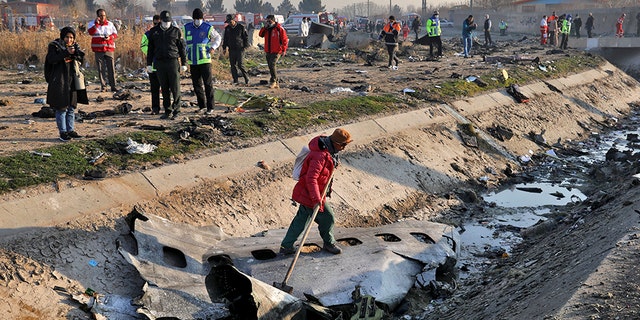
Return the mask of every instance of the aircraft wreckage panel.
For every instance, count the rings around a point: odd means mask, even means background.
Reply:
[[[211,291],[219,291],[209,285],[209,293],[205,284],[206,277],[218,269],[212,268],[211,261],[220,257],[228,257],[233,271],[250,280],[253,298],[259,307],[258,314],[261,319],[288,319],[293,313],[292,309],[300,307],[304,294],[313,296],[326,307],[353,303],[351,294],[358,285],[363,295],[370,295],[393,308],[400,302],[414,284],[418,274],[431,272],[451,258],[457,258],[459,239],[453,227],[425,221],[406,221],[387,226],[372,228],[336,228],[335,235],[343,249],[343,254],[335,255],[319,250],[301,254],[287,285],[294,288],[293,297],[268,284],[282,282],[294,255],[284,256],[276,254],[286,230],[273,230],[264,232],[260,237],[226,239],[222,231],[214,227],[205,228],[179,224],[151,215],[138,215],[132,234],[138,243],[137,256],[120,247],[121,254],[137,268],[150,287],[141,301],[145,305],[140,312],[149,316],[187,318],[216,310],[217,314],[228,312]],[[316,230],[312,230],[305,246],[321,248],[323,243]],[[178,303],[184,310],[174,309],[175,315],[165,307]]]

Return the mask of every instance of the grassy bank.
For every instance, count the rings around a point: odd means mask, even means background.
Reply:
[[[261,96],[243,106],[247,112],[225,119],[229,128],[233,130],[234,139],[241,139],[234,145],[246,145],[252,138],[279,137],[300,133],[303,128],[326,127],[338,123],[346,123],[377,115],[395,113],[422,107],[429,101],[448,101],[515,84],[524,84],[592,69],[603,63],[601,57],[585,54],[572,57],[564,56],[554,61],[543,61],[546,71],[532,65],[526,67],[515,65],[506,68],[509,77],[505,80],[500,70],[491,71],[478,77],[486,84],[481,86],[463,79],[442,79],[438,89],[420,91],[406,95],[384,95],[352,96],[338,100],[313,102],[307,105],[296,105],[275,97]],[[188,137],[180,136],[180,132],[194,130],[191,124],[180,123],[167,132],[141,131],[92,140],[78,140],[35,151],[41,154],[48,154],[52,156],[43,156],[29,152],[21,152],[0,158],[0,194],[34,185],[53,182],[64,177],[81,177],[88,171],[97,169],[105,171],[127,171],[170,162],[176,157],[218,147],[214,139],[201,132],[192,131]],[[136,142],[149,143],[158,147],[154,152],[142,155],[126,153],[124,143],[130,137]],[[98,164],[91,163],[101,154]]]

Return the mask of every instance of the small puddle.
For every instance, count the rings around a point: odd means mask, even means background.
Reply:
[[[515,210],[507,209],[505,213],[496,215],[492,218],[469,222],[458,229],[462,245],[460,260],[461,264],[465,266],[467,272],[459,274],[460,278],[464,279],[470,274],[479,270],[482,265],[486,264],[486,259],[495,259],[510,255],[513,247],[522,241],[520,234],[520,230],[531,226],[539,222],[547,219],[544,215],[551,211],[547,208],[522,208]],[[499,208],[496,210],[504,210]]]
[[[483,197],[486,202],[490,203],[494,203],[498,206],[511,208],[518,207],[563,206],[573,202],[580,202],[587,198],[581,191],[574,187],[568,186],[563,186],[551,183],[543,182],[537,183],[519,184],[513,186],[509,189],[495,193],[493,192]]]
[[[512,254],[512,249],[523,240],[519,231],[549,219],[545,216],[551,212],[551,208],[564,206],[570,203],[581,202],[587,198],[574,184],[543,182],[536,182],[524,184],[516,184],[504,190],[490,192],[482,196],[488,205],[485,210],[493,212],[493,216],[467,222],[459,230],[462,248],[459,261],[464,267],[458,277],[462,279],[492,263],[491,260],[504,258]]]

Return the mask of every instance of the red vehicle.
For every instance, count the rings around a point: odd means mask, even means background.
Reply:
[[[18,15],[14,16],[14,25],[23,29],[35,31],[36,30],[55,30],[55,25],[52,17],[48,15],[39,15],[33,14],[27,13],[29,14]]]
[[[335,25],[336,21],[336,19],[334,13],[326,12],[322,12],[318,14],[319,18],[319,22],[325,24],[331,25]]]
[[[204,20],[209,23],[220,32],[223,31],[226,26],[226,22],[225,24],[227,14],[213,14],[211,15],[206,15],[204,16]],[[236,14],[233,14],[235,20],[240,23],[245,23],[244,17],[243,15],[239,13],[234,13]]]
[[[263,15],[260,13],[241,13],[244,17],[244,19],[247,24],[247,28],[255,28],[257,29],[261,24],[261,23],[264,19]]]

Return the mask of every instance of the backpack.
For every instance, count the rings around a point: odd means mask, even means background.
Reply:
[[[302,167],[307,157],[310,152],[310,149],[305,145],[301,150],[297,156],[295,160],[292,174],[292,178],[297,181],[298,180],[299,180]]]

